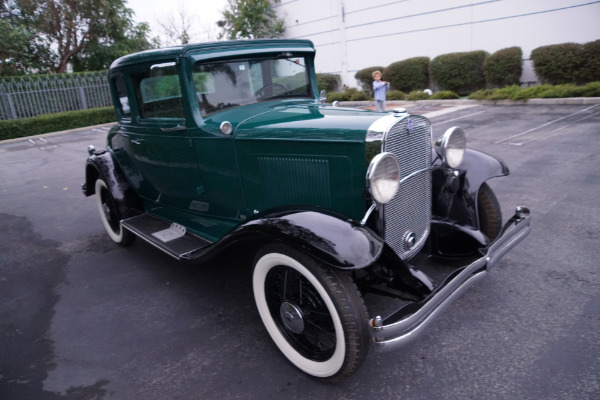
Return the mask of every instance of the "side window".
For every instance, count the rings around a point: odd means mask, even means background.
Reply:
[[[151,65],[147,71],[133,75],[134,86],[138,105],[138,112],[140,117],[145,119],[152,118],[185,118],[185,115],[179,79],[175,63],[171,62]]]
[[[130,113],[129,101],[124,81],[123,76],[120,75],[113,79],[113,83],[117,96],[118,102],[118,106],[120,114],[123,118],[130,118],[131,114]]]

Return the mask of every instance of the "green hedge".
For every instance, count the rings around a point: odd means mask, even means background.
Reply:
[[[0,120],[0,140],[24,137],[40,134],[76,128],[89,126],[116,121],[115,111],[113,107],[108,107],[88,110],[67,112],[43,115],[29,118],[5,120]]]
[[[383,72],[385,68],[380,66],[374,66],[372,67],[364,68],[355,73],[355,77],[358,81],[363,91],[369,94],[369,96],[373,96],[373,84],[372,86],[373,80],[372,73],[377,70]],[[389,80],[384,76],[382,76],[382,80]]]
[[[488,89],[475,92],[469,95],[469,99],[482,100],[491,100],[493,101],[506,99],[513,100],[527,100],[533,98],[556,98],[579,97],[600,97],[600,82],[592,82],[582,86],[577,86],[573,84],[569,84],[553,85],[547,84],[525,88],[514,85],[499,89]]]
[[[498,51],[486,58],[484,62],[483,69],[486,80],[488,84],[498,87],[502,87],[512,85],[516,85],[520,84],[520,80],[522,73],[522,60],[523,54],[520,47],[512,47],[504,49]]]
[[[583,60],[578,75],[579,80],[583,83],[594,82],[600,81],[600,39],[595,41],[586,43],[582,47],[582,56]]]
[[[460,96],[454,92],[450,91],[441,91],[434,93],[430,98],[430,99],[437,100],[460,99]]]
[[[538,47],[531,52],[531,58],[533,62],[535,72],[542,82],[556,85],[557,84],[575,83],[578,79],[579,70],[583,62],[582,46],[575,43],[562,43],[564,44],[551,45]]]
[[[316,73],[318,91],[324,90],[327,92],[333,92],[337,91],[340,87],[341,79],[340,75],[335,74],[321,73]]]
[[[386,67],[383,72],[384,80],[389,81],[394,89],[400,90],[405,92],[409,92],[415,90],[423,90],[429,86],[429,69],[430,59],[427,57],[416,57],[396,62],[395,62]]]
[[[450,90],[462,95],[468,94],[476,90],[484,88],[486,84],[485,77],[483,73],[483,65],[485,60],[490,54],[482,50],[476,51],[460,53],[452,53],[441,55],[433,59],[430,65],[430,70],[431,78],[437,83],[441,90]]]
[[[366,93],[355,88],[347,88],[341,92],[333,92],[327,93],[327,97],[326,102],[331,103],[334,101],[355,101],[372,100],[372,97]]]

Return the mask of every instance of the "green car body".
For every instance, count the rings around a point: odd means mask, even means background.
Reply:
[[[108,77],[119,123],[109,131],[106,151],[89,150],[83,194],[95,196],[106,231],[117,244],[128,245],[138,236],[176,258],[199,263],[231,246],[250,243],[257,248],[253,284],[258,311],[273,340],[290,361],[309,375],[335,382],[355,372],[371,346],[390,349],[406,343],[501,257],[529,233],[531,222],[528,210],[521,208],[502,229],[499,205],[484,181],[490,178],[509,174],[504,163],[487,154],[464,148],[464,134],[458,128],[446,133],[434,147],[429,120],[400,111],[388,114],[324,105],[319,97],[314,66],[315,47],[307,40],[252,40],[201,44],[147,51],[119,58],[112,64]],[[361,298],[363,293],[375,293],[404,300],[409,303],[382,319],[377,313],[368,315]],[[414,263],[423,253],[461,265],[437,284]]]

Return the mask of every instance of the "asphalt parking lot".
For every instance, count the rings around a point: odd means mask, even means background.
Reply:
[[[600,144],[600,104],[576,105],[482,105],[465,108],[414,107],[413,112],[432,116],[433,131],[440,136],[446,128],[459,124],[465,131],[470,145],[501,157],[510,167],[512,175],[490,181],[507,219],[516,205],[527,205],[533,212],[533,233],[488,274],[487,278],[465,294],[412,345],[395,353],[372,353],[357,374],[337,385],[321,384],[298,371],[280,354],[264,329],[254,305],[250,282],[250,262],[245,252],[233,252],[202,266],[184,266],[139,240],[129,249],[114,245],[104,231],[93,198],[85,198],[80,191],[87,144],[102,148],[108,127],[97,127],[66,134],[0,143],[0,400],[59,399],[368,399],[600,399]]]

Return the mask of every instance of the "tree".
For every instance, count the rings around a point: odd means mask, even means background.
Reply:
[[[72,58],[73,71],[92,71],[108,69],[113,61],[118,58],[127,54],[148,49],[159,47],[159,42],[157,38],[149,39],[150,33],[150,28],[148,23],[142,22],[127,30],[123,36],[111,39],[105,38],[98,38],[91,40],[86,44],[81,52]]]
[[[278,17],[273,9],[271,0],[227,0],[227,7],[222,13],[222,19],[216,23],[221,30],[219,35],[219,39],[225,38],[233,39],[274,38],[281,37],[284,31],[284,21]],[[277,3],[281,0],[273,0],[273,3]]]
[[[184,4],[180,3],[176,15],[172,14],[172,13],[162,19],[162,21],[158,21],[158,23],[161,28],[167,46],[189,44],[192,33],[192,30],[195,25],[194,18],[187,12],[186,12]]]
[[[24,17],[22,12],[15,2],[9,1],[3,1],[0,5],[0,75],[17,75],[22,74],[29,70],[34,70],[38,72],[48,72],[54,58],[51,52],[49,43],[37,35],[30,28],[30,20]]]

